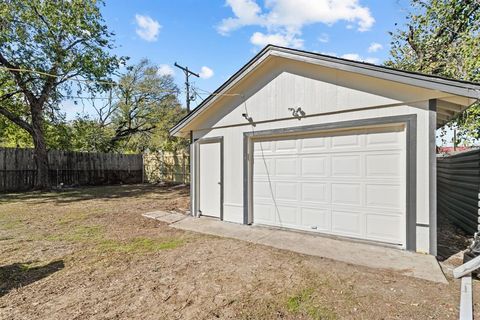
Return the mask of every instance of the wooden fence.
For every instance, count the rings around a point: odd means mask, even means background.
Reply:
[[[144,163],[145,181],[152,183],[165,182],[179,183],[188,184],[190,181],[190,171],[189,164],[190,166],[189,155],[184,151],[178,152],[177,154],[159,151],[157,152],[144,153]]]
[[[126,183],[141,183],[143,180],[143,160],[141,154],[130,155],[120,154],[68,152],[52,150],[48,152],[49,162],[49,177],[51,186],[59,186],[63,184],[65,186],[100,185]],[[36,168],[32,149],[4,148],[0,148],[0,192],[11,191],[24,191],[34,188],[36,177]]]

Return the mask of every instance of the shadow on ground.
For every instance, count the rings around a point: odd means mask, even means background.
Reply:
[[[458,227],[453,224],[449,219],[442,214],[439,213],[437,219],[437,256],[438,260],[443,261],[448,259],[452,256],[457,254],[467,249],[471,242],[472,237],[474,236],[467,233]]]
[[[8,202],[28,200],[28,201],[45,202],[52,201],[58,203],[69,203],[78,201],[96,199],[103,200],[123,198],[136,198],[145,197],[147,193],[159,196],[166,195],[171,196],[172,191],[178,191],[180,195],[188,194],[188,188],[182,185],[168,185],[162,186],[145,184],[143,185],[129,185],[109,186],[83,187],[45,192],[34,191],[30,192],[4,194],[0,195],[0,204]]]
[[[28,285],[44,278],[64,268],[64,264],[63,260],[57,260],[41,266],[31,266],[33,262],[17,263],[0,267],[0,297],[1,297],[7,294],[12,290],[18,288]]]

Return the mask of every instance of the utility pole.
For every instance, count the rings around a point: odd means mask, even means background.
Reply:
[[[199,75],[199,74],[193,72],[188,69],[188,67],[183,67],[179,65],[178,65],[175,61],[174,66],[180,69],[184,72],[186,79],[185,86],[186,84],[186,104],[188,114],[190,111],[190,102],[193,100],[191,96],[190,95],[190,86],[189,79],[190,75],[196,76],[198,79]]]

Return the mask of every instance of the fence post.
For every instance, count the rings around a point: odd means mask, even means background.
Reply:
[[[3,181],[4,179],[3,186],[4,190],[8,189],[7,188],[7,167],[6,163],[7,159],[7,154],[6,149],[3,149],[4,161],[3,166],[4,164],[4,172]]]
[[[144,169],[145,164],[144,157],[144,153],[141,154],[142,167],[141,165],[142,169],[142,184],[146,183],[145,182],[145,167]]]
[[[185,153],[182,152],[182,176],[183,184],[187,183],[186,182],[186,173],[185,166],[186,162],[185,157]]]

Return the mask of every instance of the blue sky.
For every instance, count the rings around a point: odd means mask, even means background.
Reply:
[[[388,57],[390,38],[388,32],[396,29],[395,22],[400,26],[404,23],[410,2],[402,0],[371,1],[361,0],[202,0],[141,0],[137,1],[117,0],[107,0],[102,12],[109,28],[115,33],[115,53],[131,57],[130,63],[138,62],[142,58],[149,58],[154,64],[162,65],[161,72],[172,73],[178,85],[183,89],[184,75],[173,67],[174,61],[202,74],[203,78],[194,80],[195,87],[212,92],[245,63],[267,43],[271,43],[381,64]]]

